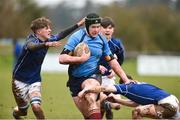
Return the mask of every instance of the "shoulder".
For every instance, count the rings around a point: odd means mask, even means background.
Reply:
[[[107,43],[107,40],[105,36],[100,33],[98,35],[99,39],[100,39],[105,43]]]
[[[112,38],[111,41],[112,43],[119,47],[124,48],[124,46],[121,39],[116,38]]]
[[[114,38],[114,36],[111,40],[113,43],[118,44],[122,44],[122,43],[121,39],[117,38]]]
[[[107,38],[103,35],[101,34],[103,33],[99,33],[98,36],[102,38],[101,39],[107,40],[105,39]]]
[[[75,41],[80,42],[81,39],[84,34],[86,34],[85,30],[83,29],[79,29],[79,30],[75,32],[69,37],[68,41]]]
[[[79,29],[79,30],[73,33],[69,38],[65,46],[64,46],[66,49],[73,50],[75,47],[80,41],[83,35],[84,33],[85,35],[85,31],[83,29]]]
[[[78,30],[71,35],[72,36],[79,36],[79,37],[86,33],[85,31],[86,30],[82,28]]]
[[[27,36],[26,41],[27,42],[34,42],[38,40],[38,38],[36,38],[36,36],[32,34],[31,34]]]
[[[26,49],[28,45],[32,43],[37,43],[37,42],[34,35],[30,34],[31,35],[28,35],[25,42],[24,46]]]

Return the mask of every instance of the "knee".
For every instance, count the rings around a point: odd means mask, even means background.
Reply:
[[[38,112],[42,109],[41,108],[40,104],[31,104],[31,105],[33,112],[38,113],[40,113]]]
[[[93,113],[101,110],[100,109],[99,101],[96,101],[96,97],[92,95],[88,95],[88,93],[86,97],[85,95],[85,98],[88,104],[86,105],[88,105],[87,108],[89,109],[87,109],[89,113]]]
[[[39,111],[41,108],[41,98],[39,97],[33,97],[30,102],[32,109],[34,112],[37,111]]]
[[[85,96],[86,101],[90,104],[92,104],[96,103],[96,101],[95,97],[91,96],[93,95],[88,94],[86,95]]]

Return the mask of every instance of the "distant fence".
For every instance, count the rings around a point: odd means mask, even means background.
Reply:
[[[159,76],[157,75],[168,76],[180,76],[180,56],[162,55],[138,55],[137,60],[137,71],[139,75],[152,75]],[[67,73],[68,71],[68,65],[65,65],[59,64],[59,54],[52,53],[48,53],[45,58],[42,67],[42,72],[48,72],[53,73],[62,72]]]
[[[162,55],[139,55],[137,58],[137,71],[139,74],[140,75],[154,75],[171,76],[180,76],[180,56]]]

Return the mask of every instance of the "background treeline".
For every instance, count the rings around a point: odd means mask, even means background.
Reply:
[[[163,51],[170,52],[180,51],[180,15],[178,11],[175,11],[166,5],[161,4],[157,5],[147,6],[125,7],[118,6],[117,4],[111,4],[113,5],[103,7],[101,10],[102,16],[111,16],[114,20],[116,24],[116,30],[115,35],[123,38],[125,44],[127,49],[131,51],[131,50],[149,52],[154,52]]]
[[[116,25],[115,36],[122,38],[123,42],[125,45],[127,51],[134,51],[151,53],[160,52],[169,52],[178,53],[180,50],[180,0],[133,0],[117,1],[107,5],[95,4],[89,0],[85,0],[87,1],[83,7],[75,7],[72,3],[65,1],[53,7],[42,7],[38,6],[36,2],[32,0],[1,0],[0,5],[0,27],[1,25],[0,34],[0,38],[11,38],[15,39],[26,37],[29,31],[29,26],[31,21],[35,18],[42,16],[46,16],[50,18],[53,22],[54,28],[54,33],[59,31],[73,24],[88,13],[91,12],[96,12],[103,17],[107,16],[112,17]]]

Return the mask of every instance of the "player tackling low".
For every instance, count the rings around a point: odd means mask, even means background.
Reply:
[[[120,94],[128,98],[129,99],[116,98],[113,96],[116,102],[118,102],[121,104],[131,107],[135,107],[135,108],[132,113],[132,118],[135,119],[141,119],[144,117],[146,117],[156,119],[180,119],[179,106],[179,102],[177,98],[174,95],[170,94],[163,90],[153,85],[147,83],[141,82],[135,82],[137,83],[122,84],[118,84],[106,86],[98,86],[84,89],[80,92],[79,92],[78,96],[82,98],[85,94],[90,92],[95,93],[106,92],[110,93],[112,92],[116,94]]]

